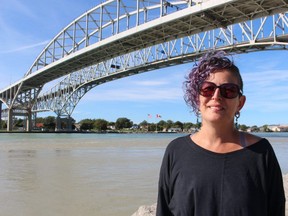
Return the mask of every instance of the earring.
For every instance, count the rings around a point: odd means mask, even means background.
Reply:
[[[235,115],[235,126],[237,130],[239,128],[238,121],[238,120],[240,116],[240,112],[238,110]]]

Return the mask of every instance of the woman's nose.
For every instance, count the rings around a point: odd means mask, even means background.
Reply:
[[[212,97],[213,100],[221,100],[222,98],[222,96],[219,88],[216,88]]]

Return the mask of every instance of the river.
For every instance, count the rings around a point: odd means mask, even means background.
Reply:
[[[156,202],[158,176],[162,158],[167,144],[173,139],[184,134],[100,134],[30,133],[0,133],[0,216],[62,216],[66,215],[73,216],[130,216],[142,205],[150,205]],[[283,174],[288,172],[288,133],[265,133],[260,135],[269,139],[272,144],[278,158]]]

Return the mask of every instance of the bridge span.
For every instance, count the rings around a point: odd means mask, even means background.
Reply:
[[[26,130],[30,131],[32,127],[31,119],[34,113],[51,110],[55,112],[59,118],[63,116],[71,116],[76,105],[85,94],[97,85],[123,77],[191,61],[196,61],[199,55],[210,49],[222,49],[234,54],[238,53],[276,49],[287,49],[288,41],[288,0],[201,0],[193,1],[139,0],[135,1],[123,0],[108,0],[83,14],[62,30],[43,50],[21,80],[0,91],[1,109],[2,116],[7,118],[7,130],[12,131],[13,116],[26,116],[27,122]],[[45,84],[60,77],[65,77],[48,92],[41,92]],[[6,105],[6,109],[2,110],[2,103]]]

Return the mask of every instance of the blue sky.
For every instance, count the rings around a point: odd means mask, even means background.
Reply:
[[[169,120],[187,122],[196,122],[196,118],[186,105],[183,99],[182,82],[192,66],[192,63],[167,68],[121,79],[98,86],[86,94],[81,100],[71,116],[78,121],[85,118],[101,118],[111,121],[116,121],[118,117],[126,117],[138,124],[144,120],[151,122],[159,122],[155,115],[160,114],[163,120]],[[0,90],[21,79],[48,42],[75,18],[96,5],[98,1],[87,0],[83,1],[71,0],[24,0],[0,0],[0,27],[1,31],[0,38],[0,76]],[[240,69],[244,82],[244,93],[248,99],[241,113],[239,123],[248,125],[281,124],[288,124],[288,51],[265,51],[234,56],[235,63]],[[38,116],[56,115],[50,111]],[[148,118],[148,114],[152,114],[152,118]]]

